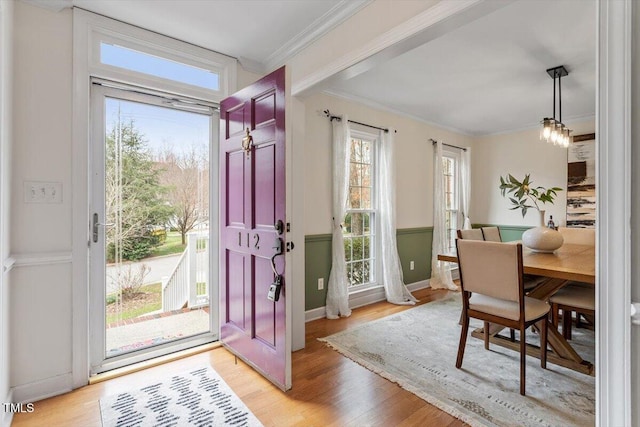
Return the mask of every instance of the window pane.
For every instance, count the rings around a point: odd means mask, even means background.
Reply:
[[[370,214],[366,213],[362,214],[363,218],[363,235],[366,235],[371,234],[371,225]]]
[[[364,259],[369,259],[371,255],[370,244],[371,246],[371,238],[367,236],[366,235],[363,239],[363,255]]]
[[[344,242],[345,252],[345,260],[348,262],[352,260],[352,240],[349,238],[345,238]]]
[[[369,261],[364,261],[362,265],[363,265],[363,272],[362,283],[367,283],[371,282],[371,262]]]
[[[368,164],[364,164],[362,165],[361,166],[361,185],[365,187],[370,187],[372,186],[371,179],[371,166]]]
[[[356,284],[354,281],[353,275],[352,272],[352,265],[351,263],[347,263],[346,267],[347,271],[347,277],[349,281],[350,286],[352,286]]]
[[[212,90],[219,90],[219,75],[211,71],[188,65],[120,46],[101,42],[100,47],[100,59],[103,64],[117,67],[175,81]]]
[[[363,258],[363,239],[362,237],[352,238],[352,244],[353,260],[362,260]]]
[[[352,216],[349,212],[345,217],[344,223],[343,234],[350,234],[351,232],[351,226]]]
[[[353,163],[353,161],[350,165],[349,180],[349,185],[353,187],[360,186],[361,184],[362,169],[362,165],[358,163]]]
[[[361,188],[361,197],[360,208],[365,209],[371,209],[372,207],[372,196],[371,188],[366,187],[362,187],[364,188]]]
[[[349,207],[352,209],[360,209],[361,207],[361,191],[360,187],[352,187],[351,189],[350,187]]]
[[[365,163],[369,164],[372,162],[371,149],[371,142],[369,141],[362,141],[361,150],[361,154],[362,162]]]
[[[352,265],[352,284],[361,284],[365,283],[363,280],[364,271],[363,264],[362,262],[358,262],[353,264]]]
[[[360,163],[361,161],[361,141],[356,139],[352,139],[351,142],[350,156],[350,160],[353,164],[353,162]]]

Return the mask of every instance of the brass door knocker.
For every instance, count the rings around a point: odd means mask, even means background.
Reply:
[[[246,129],[246,135],[242,140],[242,148],[248,157],[249,157],[253,143],[253,139],[251,135],[250,136],[250,131],[248,127]]]

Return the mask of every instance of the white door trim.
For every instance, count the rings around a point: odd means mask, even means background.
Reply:
[[[72,386],[77,388],[88,384],[90,367],[89,356],[89,294],[88,290],[89,272],[89,238],[91,234],[89,204],[89,160],[90,120],[90,80],[92,76],[124,82],[134,81],[144,86],[148,85],[159,90],[164,90],[164,86],[153,79],[136,78],[134,74],[96,66],[95,60],[97,53],[92,48],[101,35],[106,33],[119,36],[124,40],[133,40],[154,47],[156,52],[166,53],[175,58],[187,57],[210,64],[217,64],[221,73],[220,94],[213,96],[197,92],[182,90],[178,85],[170,92],[203,100],[218,101],[235,91],[237,71],[235,59],[158,34],[76,8],[74,8],[73,25],[73,35],[72,160],[72,245]],[[211,174],[217,174],[217,157],[211,157],[212,165]],[[217,231],[210,236],[217,242]],[[217,193],[211,191],[209,196],[217,198]],[[217,127],[211,130],[217,133]],[[217,154],[217,148],[211,152]]]
[[[631,32],[632,0],[615,1],[598,0],[597,88],[597,200],[598,237],[597,242],[597,270],[596,387],[596,424],[602,426],[631,426],[630,350],[631,228],[631,65]]]

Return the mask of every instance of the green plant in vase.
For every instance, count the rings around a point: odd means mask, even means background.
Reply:
[[[563,242],[563,237],[559,232],[551,228],[544,227],[544,210],[540,209],[540,204],[544,205],[548,203],[553,204],[554,200],[561,188],[557,187],[546,188],[539,186],[533,186],[532,182],[530,178],[530,174],[526,174],[524,178],[520,181],[510,174],[504,177],[500,176],[500,190],[503,197],[508,197],[512,205],[511,210],[520,209],[524,218],[529,209],[536,209],[540,215],[540,226],[528,229],[522,234],[522,241],[525,246],[536,252],[552,252],[562,246]]]
[[[545,204],[548,203],[553,204],[558,192],[563,190],[559,187],[546,188],[539,186],[533,188],[530,174],[526,174],[523,180],[520,181],[510,174],[504,177],[500,176],[500,189],[503,197],[508,197],[513,206],[511,210],[521,209],[522,215],[524,218],[528,209],[534,208],[539,211],[541,211],[539,203]]]

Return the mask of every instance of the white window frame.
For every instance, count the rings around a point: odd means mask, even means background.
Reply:
[[[455,231],[461,227],[462,221],[462,216],[460,211],[461,201],[461,194],[460,190],[461,184],[461,180],[460,167],[462,158],[460,150],[447,147],[448,146],[443,146],[443,159],[448,158],[454,160],[454,170],[453,174],[454,186],[454,203],[456,207],[455,211],[456,213],[455,218],[456,224],[452,229],[453,233],[447,235],[447,239],[453,246],[455,249]],[[444,178],[444,167],[443,169],[443,180]],[[445,194],[445,204],[446,202],[446,192]],[[450,265],[455,268],[455,264]],[[446,233],[450,233],[448,229]]]
[[[236,90],[237,60],[233,58],[130,25],[79,9],[73,8],[73,100],[72,149],[74,156],[72,167],[72,180],[73,192],[72,211],[73,223],[79,225],[72,230],[73,249],[72,254],[72,389],[87,385],[90,373],[89,348],[89,290],[87,285],[89,278],[88,245],[90,233],[89,216],[89,143],[91,134],[90,109],[90,89],[92,80],[99,79],[145,88],[147,92],[157,91],[178,95],[180,99],[201,101],[204,105],[217,104]],[[103,40],[129,48],[215,72],[219,77],[219,87],[216,91],[100,63],[100,44]],[[210,160],[212,165],[217,165],[217,150],[212,149]],[[218,242],[218,230],[212,228],[210,242]],[[212,248],[212,259],[216,259],[217,248]],[[217,196],[212,190],[211,199],[216,200]]]
[[[82,43],[80,47],[88,60],[88,73],[93,77],[105,78],[111,80],[196,98],[204,99],[217,104],[236,90],[237,60],[234,58],[117,21],[78,9],[74,9],[74,39],[76,31],[86,37],[86,41],[74,40],[74,52],[76,41]],[[199,87],[115,66],[101,63],[101,42],[117,45],[140,52],[210,71],[219,76],[219,89],[215,90]]]
[[[371,219],[370,220],[371,236],[370,257],[372,260],[371,272],[374,277],[369,282],[358,285],[349,286],[349,294],[361,292],[369,289],[381,287],[382,285],[379,280],[382,275],[380,257],[381,253],[380,240],[380,224],[379,197],[379,181],[378,176],[379,160],[379,147],[380,141],[378,135],[373,133],[357,129],[350,125],[350,133],[349,148],[346,155],[350,155],[350,149],[351,139],[356,139],[365,140],[370,142],[373,150],[372,154],[371,169],[372,191],[371,195],[372,201],[372,209],[351,209],[347,208],[346,214],[353,213],[371,213]]]

